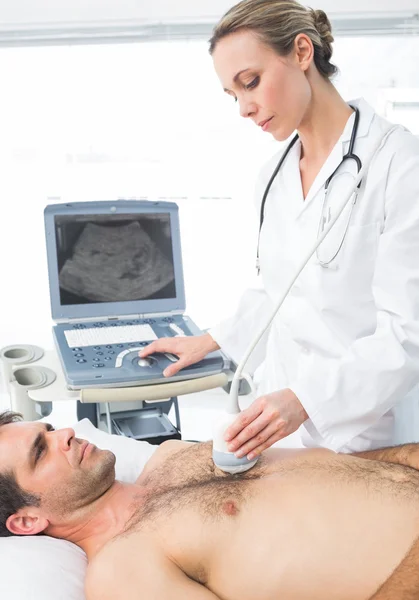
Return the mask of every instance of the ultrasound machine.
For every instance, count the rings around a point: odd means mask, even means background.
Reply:
[[[54,322],[53,333],[57,350],[69,389],[101,388],[139,386],[200,378],[220,373],[227,368],[228,361],[219,351],[211,353],[200,362],[183,369],[173,377],[165,378],[161,372],[178,357],[170,354],[154,354],[142,360],[138,353],[144,346],[161,337],[198,335],[203,333],[185,313],[185,294],[181,250],[178,206],[171,202],[137,201],[118,200],[48,205],[44,211],[51,307]]]

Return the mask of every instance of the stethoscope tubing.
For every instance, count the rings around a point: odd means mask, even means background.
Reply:
[[[260,272],[260,261],[259,254],[261,230],[264,220],[264,213],[266,201],[271,187],[288,154],[299,138],[298,133],[292,140],[281,157],[279,162],[274,171],[266,187],[262,200],[260,210],[260,220],[258,236],[256,266],[258,276]],[[335,175],[342,165],[347,160],[354,160],[357,166],[358,174],[362,167],[362,163],[360,159],[354,152],[354,147],[357,135],[360,116],[359,108],[349,105],[354,110],[355,114],[354,124],[352,130],[348,152],[342,158],[340,163],[326,181],[325,186],[325,192],[327,195],[329,186]],[[337,251],[331,260],[323,262],[319,261],[322,266],[327,267],[330,262],[336,257],[339,252],[344,240],[344,237]],[[362,178],[357,185],[357,191],[361,187]],[[325,199],[323,201],[322,214],[323,211]]]

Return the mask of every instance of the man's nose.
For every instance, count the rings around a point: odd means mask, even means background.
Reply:
[[[70,428],[66,428],[60,429],[56,432],[55,431],[58,441],[59,448],[63,451],[68,451],[71,446],[71,440],[75,438],[75,433],[74,429]]]

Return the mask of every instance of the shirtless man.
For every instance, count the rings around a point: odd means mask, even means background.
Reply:
[[[76,543],[86,552],[89,562],[86,584],[87,600],[155,600],[325,600],[368,600],[394,571],[419,535],[419,473],[412,467],[419,462],[419,444],[372,452],[360,457],[340,455],[324,449],[305,450],[269,449],[251,471],[242,475],[228,476],[213,467],[210,443],[191,444],[172,441],[161,444],[134,485],[115,481],[114,455],[76,438],[72,429],[54,430],[44,423],[15,421],[11,413],[0,415],[0,534],[32,535],[41,532]],[[392,597],[404,600],[404,596],[381,596],[379,591],[373,600]],[[411,466],[380,462],[386,460]]]

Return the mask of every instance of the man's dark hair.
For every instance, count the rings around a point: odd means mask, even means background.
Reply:
[[[40,502],[40,498],[23,490],[17,482],[13,470],[0,473],[0,537],[5,537],[13,535],[6,527],[6,522],[9,516],[14,514],[20,509],[26,506],[39,506]],[[22,414],[10,411],[5,411],[0,414],[0,428],[5,425],[22,420]]]

